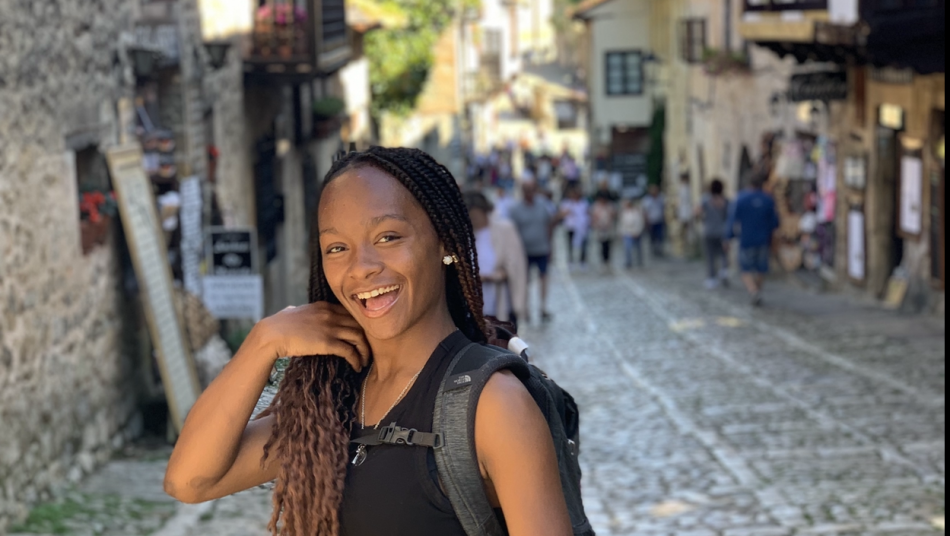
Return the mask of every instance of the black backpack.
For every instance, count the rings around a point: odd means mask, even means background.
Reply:
[[[524,353],[520,356],[496,346],[471,343],[456,355],[450,365],[437,395],[433,421],[433,432],[427,433],[400,427],[395,423],[352,442],[369,446],[384,444],[417,446],[433,448],[440,478],[457,515],[468,536],[507,536],[507,531],[493,509],[486,494],[475,452],[475,414],[480,395],[492,375],[506,369],[519,378],[537,403],[550,427],[558,459],[560,477],[575,536],[596,536],[584,512],[581,494],[581,471],[579,463],[579,411],[574,399],[538,368],[529,364]]]

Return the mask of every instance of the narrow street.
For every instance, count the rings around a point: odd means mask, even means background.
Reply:
[[[695,266],[670,264],[641,276],[559,276],[552,308],[562,314],[544,332],[530,332],[544,367],[576,395],[584,410],[583,445],[588,512],[602,535],[667,535],[930,534],[944,510],[945,458],[944,425],[945,345],[941,326],[919,319],[901,319],[833,297],[812,297],[789,287],[776,287],[769,298],[780,306],[752,311],[740,290],[709,292],[702,290]]]
[[[538,364],[575,395],[583,410],[582,450],[587,510],[600,536],[658,536],[923,535],[936,533],[945,511],[945,347],[943,326],[929,319],[900,317],[839,296],[815,296],[780,282],[773,285],[765,309],[750,310],[740,289],[703,291],[699,264],[668,262],[634,274],[569,274],[562,265],[556,272],[551,307],[556,316],[552,324],[522,330],[534,346]],[[73,495],[94,505],[105,497],[119,496],[141,508],[117,508],[94,523],[68,523],[74,535],[263,536],[270,511],[268,490],[253,490],[208,505],[175,507],[159,490],[166,451],[114,462]]]

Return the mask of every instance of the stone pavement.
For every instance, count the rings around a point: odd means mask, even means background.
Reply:
[[[746,535],[755,536],[825,534],[933,534],[945,510],[945,345],[943,324],[918,318],[902,318],[841,297],[807,295],[796,289],[773,283],[765,310],[750,310],[741,290],[703,291],[700,268],[694,264],[669,262],[633,275],[560,275],[550,308],[559,313],[552,325],[525,333],[535,344],[540,364],[576,396],[583,408],[585,479],[589,512],[601,535]]]
[[[765,309],[750,310],[740,289],[704,291],[698,264],[667,262],[638,273],[570,274],[560,266],[550,304],[556,318],[550,325],[525,327],[521,334],[533,344],[537,363],[574,394],[582,408],[584,484],[588,511],[599,536],[727,536],[882,535],[913,536],[939,533],[945,510],[945,344],[943,323],[917,317],[903,317],[839,296],[816,296],[777,282],[769,288]],[[132,460],[118,460],[70,495],[85,506],[64,508],[75,515],[56,534],[123,536],[264,536],[270,509],[268,490],[259,488],[202,506],[175,505],[161,494],[160,481],[168,449],[131,454]],[[42,534],[39,519],[29,533]]]

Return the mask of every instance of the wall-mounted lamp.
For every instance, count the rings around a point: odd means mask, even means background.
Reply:
[[[209,62],[213,70],[218,70],[226,65],[228,52],[231,47],[231,43],[227,41],[213,41],[209,42],[205,42],[204,45],[209,57]]]

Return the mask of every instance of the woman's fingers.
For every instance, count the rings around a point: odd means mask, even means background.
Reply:
[[[343,340],[338,339],[328,343],[329,349],[332,355],[339,356],[345,360],[358,372],[362,371],[364,365],[361,357],[355,346]]]
[[[371,353],[371,348],[362,330],[357,328],[350,328],[340,327],[338,337],[355,348],[360,356],[361,364],[364,366],[368,365]]]

